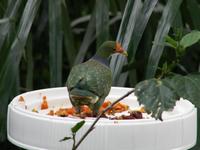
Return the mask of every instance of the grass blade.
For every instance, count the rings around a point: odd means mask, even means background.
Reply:
[[[81,45],[78,53],[75,60],[74,65],[78,64],[82,62],[83,62],[85,56],[90,45],[94,40],[95,35],[95,31],[96,25],[95,27],[96,22],[95,24],[96,20],[96,8],[94,8],[94,9],[91,16],[90,20],[88,24],[87,29],[85,34]]]
[[[158,0],[154,0],[150,1],[146,0],[143,5],[141,9],[137,10],[140,11],[134,14],[138,16],[135,16],[136,19],[134,27],[132,33],[129,31],[131,35],[129,35],[129,42],[127,48],[129,55],[129,61],[133,63],[135,58],[135,54],[140,41],[146,26],[151,15],[156,4],[157,4]],[[120,85],[124,85],[126,80],[127,75],[123,75],[119,77],[124,79],[122,80],[117,80],[121,82],[116,83],[114,84]],[[120,67],[121,68],[116,68],[116,70],[119,69],[118,74],[116,72],[116,75],[114,76],[118,77],[124,63],[119,58],[119,62],[121,62],[122,63]],[[120,57],[123,59],[125,58]],[[125,45],[124,47],[126,47]]]
[[[34,1],[36,0],[29,0],[27,2],[23,12],[23,14],[20,20],[20,25],[19,23],[18,31],[16,37],[11,46],[9,54],[5,62],[4,66],[0,72],[0,104],[1,102],[0,109],[0,141],[4,140],[5,138],[5,134],[6,130],[2,130],[6,127],[6,119],[7,105],[9,101],[9,99],[12,95],[13,87],[15,87],[15,81],[16,81],[15,77],[16,77],[18,73],[18,69],[21,58],[22,53],[28,37],[29,32],[38,9],[41,1],[40,0]],[[8,83],[9,80],[9,85]]]
[[[199,17],[200,13],[200,7],[199,3],[195,0],[187,0],[187,7],[189,11],[190,15],[191,18],[195,29],[196,29],[200,30],[200,21]]]
[[[138,15],[140,16],[136,17],[139,19],[137,19],[135,27],[133,31],[132,36],[128,49],[128,53],[130,57],[129,59],[130,63],[133,62],[134,62],[135,56],[136,51],[143,34],[149,19],[152,13],[154,8],[158,1],[159,0],[150,0],[152,1],[146,0],[144,3],[140,13]]]
[[[63,38],[62,34],[61,9],[61,0],[57,0],[55,1],[49,0],[49,56],[50,62],[49,60],[50,74],[50,85],[51,87],[60,86],[62,85],[62,42]]]
[[[5,23],[0,25],[0,54],[1,54],[2,46],[7,36],[10,29],[11,23],[12,23],[11,21],[15,20],[15,17],[16,19],[18,13],[18,9],[20,8],[22,1],[23,0],[19,0],[15,1],[10,1],[8,4],[8,6],[4,16],[5,19],[6,17],[9,21]],[[1,56],[3,55],[0,55]]]
[[[33,70],[34,66],[33,62],[32,47],[32,36],[30,35],[27,42],[26,54],[27,68],[26,84],[26,89],[30,90],[33,89]]]
[[[129,53],[128,60],[130,65],[134,63],[135,61],[135,57],[137,49],[143,35],[144,31],[146,27],[150,17],[158,1],[159,0],[150,0],[152,1],[146,0],[144,3],[142,8],[139,14],[138,15],[136,23],[131,37],[130,43],[128,47],[128,55]],[[131,68],[131,70],[129,72],[130,85],[133,86],[137,83],[136,70],[133,68]],[[124,83],[125,85],[125,82]]]
[[[75,47],[73,33],[72,35],[72,31],[70,23],[69,15],[67,6],[65,2],[66,1],[62,1],[61,8],[62,6],[62,25],[64,42],[65,50],[67,57],[68,62],[71,68],[73,64],[76,57],[77,51]]]
[[[118,34],[117,39],[122,45],[124,49],[127,49],[130,41],[131,37],[136,21],[138,14],[139,10],[140,11],[142,4],[141,0],[136,1],[128,0],[122,20]],[[116,85],[117,85],[118,81],[118,78],[122,69],[122,66],[128,61],[123,56],[119,55],[113,55],[111,59],[110,65],[113,75],[113,84]]]
[[[104,41],[108,40],[109,36],[109,0],[96,0],[96,7],[97,5],[96,12],[96,27],[97,43],[97,47],[99,47]]]
[[[178,11],[180,6],[182,2],[182,0],[175,0],[177,1],[172,0],[168,0],[168,1],[163,11],[161,19],[158,26],[154,40],[154,41],[150,54],[148,61],[146,73],[146,78],[151,78],[155,75],[160,58],[164,49],[164,43],[165,37],[168,33],[172,23],[173,23],[173,21],[176,16],[177,11]]]

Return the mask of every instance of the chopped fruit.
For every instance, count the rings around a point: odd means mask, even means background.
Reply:
[[[60,108],[59,110],[55,112],[55,115],[57,115],[61,117],[67,117],[68,115],[66,111],[66,108]]]
[[[88,117],[92,117],[92,111],[91,110],[88,106],[84,105],[82,106],[81,107],[81,111],[80,115],[81,116],[77,115],[82,118]]]
[[[54,111],[52,110],[51,109],[47,115],[54,116]]]
[[[84,106],[81,106],[81,112],[88,114],[93,112],[91,110],[88,106],[84,105],[82,105]]]
[[[69,115],[75,115],[75,110],[72,106],[72,108],[60,108],[57,112],[56,110],[55,115],[62,117],[67,117]]]
[[[38,111],[35,107],[34,109],[33,107],[32,112],[34,112],[38,113]]]
[[[20,102],[24,102],[25,101],[23,96],[20,96],[18,101]]]
[[[111,104],[111,102],[109,101],[105,101],[102,105],[99,110],[99,112],[101,112]]]
[[[66,109],[66,113],[69,115],[74,115],[76,112],[74,107],[70,108],[68,108]]]
[[[41,110],[46,109],[48,109],[48,104],[46,99],[46,95],[45,97],[44,95],[43,100],[41,104]]]
[[[123,104],[119,102],[119,103],[116,104],[112,107],[114,108],[111,108],[108,112],[108,114],[112,114],[119,113],[125,111],[127,111],[129,108],[129,106],[125,104]]]
[[[145,107],[141,107],[139,111],[142,113],[146,113]]]
[[[116,104],[108,111],[102,116],[100,117],[105,118],[107,118],[113,120],[128,120],[133,119],[131,120],[138,119],[142,119],[143,117],[142,113],[145,113],[145,111],[144,107],[138,110],[130,110],[128,105],[120,102]],[[83,105],[82,107],[81,105],[81,112],[78,114],[75,109],[74,107],[66,108],[61,108],[55,112],[52,110],[49,111],[48,115],[54,116],[54,115],[62,117],[72,116],[77,117],[83,118],[90,117],[94,117],[91,110],[87,105]],[[110,105],[113,104],[109,101],[105,101],[102,105],[99,110],[99,112],[101,112]],[[47,104],[46,99],[46,97],[43,97],[43,105],[45,105]],[[116,114],[117,113],[119,114]]]

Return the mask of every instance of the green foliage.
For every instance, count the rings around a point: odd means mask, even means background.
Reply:
[[[146,26],[152,13],[154,8],[158,1],[154,0],[150,1],[146,0],[143,5],[140,1],[133,3],[133,1],[128,1],[127,3],[126,10],[124,13],[124,17],[122,20],[119,32],[118,33],[118,41],[122,43],[124,48],[128,51],[128,65],[126,66],[132,66],[135,60],[135,56],[137,49],[138,46],[141,39]],[[126,58],[119,56],[113,56],[111,62],[111,67],[113,71],[114,76],[113,83],[115,85],[124,85],[126,81],[127,77],[127,75],[120,75],[122,68],[126,61],[124,59]],[[119,78],[123,80],[118,80]],[[128,15],[131,14],[130,16]]]
[[[180,44],[184,49],[191,46],[196,43],[200,40],[200,31],[194,31],[186,35],[181,39]]]
[[[171,25],[175,18],[177,12],[182,2],[182,0],[175,0],[177,1],[172,0],[168,0],[166,7],[164,8],[162,16],[158,26],[151,51],[150,55],[149,56],[146,73],[146,79],[154,77],[155,74],[159,63],[159,61],[163,52],[164,48],[165,37],[168,33],[170,29]]]
[[[178,97],[177,98],[176,92],[173,91],[173,90],[168,84],[165,80],[155,79],[151,79],[143,81],[136,85],[135,90],[135,95],[137,96],[139,103],[144,105],[148,113],[152,113],[151,115],[157,119],[163,120],[162,119],[162,115],[163,111],[167,111],[172,110]]]
[[[79,122],[75,125],[75,126],[71,128],[72,133],[74,133],[78,132],[81,127],[85,124],[85,121],[83,120]]]
[[[72,139],[72,137],[64,137],[64,138],[59,141],[61,142]]]
[[[92,56],[100,43],[105,40],[110,40],[117,39],[129,53],[128,61],[118,55],[112,57],[110,65],[114,75],[114,85],[123,86],[135,86],[138,82],[155,76],[160,78],[151,80],[152,85],[158,85],[157,81],[162,80],[162,85],[154,88],[158,91],[161,89],[172,89],[176,87],[171,85],[170,81],[177,80],[177,86],[183,82],[187,85],[192,85],[191,89],[196,91],[198,88],[194,87],[193,81],[199,81],[197,76],[191,75],[179,78],[160,79],[173,73],[184,74],[198,71],[200,63],[199,38],[199,31],[189,32],[200,29],[199,10],[199,0],[170,0],[166,1],[150,0],[108,0],[98,0],[94,1],[90,0],[85,1],[57,0],[58,1],[22,0],[1,0],[0,3],[0,134],[1,140],[5,139],[6,125],[6,116],[7,106],[10,100],[20,92],[28,91],[32,89],[47,88],[51,86],[59,86],[64,85],[71,67],[75,64],[80,63]],[[173,35],[174,31],[178,26],[183,32],[182,33],[186,36],[179,38]],[[190,99],[194,104],[199,105],[195,96],[190,96],[184,95],[186,98]],[[159,117],[159,111],[154,111],[155,116]],[[167,42],[168,47],[165,47],[165,42]],[[168,109],[168,107],[163,107],[163,109]],[[175,94],[182,94],[181,92]]]
[[[14,40],[11,45],[10,50],[9,50],[5,61],[3,66],[0,71],[0,97],[2,105],[0,105],[0,120],[1,124],[0,133],[0,140],[4,140],[5,139],[5,135],[6,129],[5,131],[6,122],[5,124],[6,118],[7,105],[9,101],[9,98],[13,95],[13,90],[17,81],[18,73],[18,69],[21,58],[30,30],[31,26],[36,15],[37,9],[39,8],[40,4],[40,0],[38,1],[31,0],[26,2],[26,4],[21,18],[19,24],[18,30]]]
[[[200,103],[199,99],[200,95],[200,86],[199,88],[200,80],[200,75],[199,73],[197,74],[191,74],[184,76],[179,75],[175,75],[171,77],[169,77],[163,80],[166,82],[172,87],[173,91],[175,91],[178,96],[188,100],[192,102],[195,106],[200,108]]]
[[[199,99],[200,95],[200,86],[199,88],[200,82],[200,74],[191,74],[189,75],[184,76],[178,75],[173,75],[173,76],[162,79],[151,79],[143,81],[137,84],[135,88],[135,94],[138,98],[139,103],[144,105],[147,112],[152,113],[151,115],[157,119],[163,120],[162,119],[162,112],[164,111],[168,111],[173,109],[175,105],[175,102],[179,100],[181,97],[188,100],[192,102],[195,106],[200,107],[200,103]]]
[[[181,39],[176,40],[169,36],[166,36],[165,41],[166,39],[166,45],[174,49],[176,54],[176,57],[178,57],[178,59],[184,55],[186,50],[186,48],[187,48],[197,43],[200,39],[200,31],[191,31],[191,32],[187,34],[182,37],[179,38]]]
[[[62,31],[62,25],[61,10],[61,6],[62,0],[58,0],[54,1],[50,0],[49,3],[49,49],[49,56],[50,62],[49,60],[50,70],[50,85],[54,87],[57,86],[61,86],[62,84],[62,42],[63,38]]]
[[[96,12],[96,28],[97,42],[97,46],[98,48],[101,44],[109,39],[109,4],[110,6],[109,0],[96,0],[97,11]]]

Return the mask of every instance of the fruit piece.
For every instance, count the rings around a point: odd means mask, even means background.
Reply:
[[[48,104],[46,99],[47,99],[45,95],[43,98],[43,100],[41,104],[41,110],[46,109],[48,109]]]

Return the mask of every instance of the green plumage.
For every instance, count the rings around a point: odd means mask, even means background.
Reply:
[[[88,105],[93,112],[94,116],[98,114],[99,107],[101,106],[104,101],[106,96],[108,95],[111,88],[112,80],[112,76],[111,71],[109,67],[108,57],[114,53],[118,52],[119,53],[125,54],[119,44],[113,41],[108,41],[103,43],[94,56],[89,60],[81,64],[74,66],[71,71],[68,77],[66,85],[67,85],[70,100],[72,104],[75,108],[78,113],[80,113],[80,109],[81,105]]]
[[[92,59],[84,63],[77,65],[73,67],[70,73],[67,81],[67,85],[69,92],[71,101],[74,106],[77,107],[84,104],[89,106],[90,108],[97,113],[98,110],[93,110],[94,109],[98,109],[103,102],[105,98],[109,93],[111,86],[112,82],[112,78],[111,71],[107,66],[95,60]],[[81,96],[80,97],[75,99],[74,100],[72,96],[76,94]],[[90,98],[86,97],[91,97],[91,100]],[[86,96],[85,97],[85,98],[82,97]],[[82,91],[83,93],[80,92]]]

